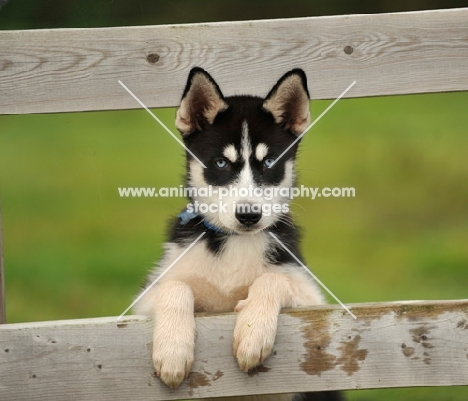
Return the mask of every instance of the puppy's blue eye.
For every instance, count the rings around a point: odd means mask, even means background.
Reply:
[[[275,159],[271,158],[267,158],[263,160],[265,161],[263,162],[265,167],[270,168],[268,167],[272,166],[275,161]]]
[[[228,162],[224,159],[219,159],[215,160],[215,165],[220,169],[226,169],[228,166]]]

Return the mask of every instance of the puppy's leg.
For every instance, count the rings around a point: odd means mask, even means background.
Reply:
[[[167,281],[157,285],[146,294],[137,308],[137,312],[154,317],[155,323],[153,337],[153,363],[156,373],[165,384],[171,388],[177,388],[190,372],[194,358],[195,329],[194,308],[194,300],[192,291],[186,283],[179,281]]]
[[[295,306],[294,297],[294,292],[291,284],[291,280],[285,274],[277,273],[265,273],[256,279],[250,287],[247,299],[239,302],[234,310],[238,313],[233,339],[234,354],[242,371],[247,371],[261,364],[270,354],[272,350],[276,336],[278,316],[282,308]]]

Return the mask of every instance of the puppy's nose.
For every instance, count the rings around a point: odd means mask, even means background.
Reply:
[[[261,213],[255,212],[243,212],[241,213],[236,211],[235,216],[239,222],[247,227],[249,227],[257,223],[261,219],[262,215]]]

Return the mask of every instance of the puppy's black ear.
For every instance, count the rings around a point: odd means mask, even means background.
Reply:
[[[222,111],[226,110],[228,106],[218,86],[212,77],[204,70],[198,67],[194,67],[190,72],[185,90],[179,107],[177,111],[175,124],[178,130],[185,136],[197,130],[201,130],[203,125],[207,123],[212,124],[217,114]]]
[[[310,123],[309,98],[306,76],[303,70],[299,69],[294,69],[285,74],[277,83],[269,93],[263,103],[263,109],[269,112],[273,115],[275,122],[296,135],[300,134],[307,128]]]

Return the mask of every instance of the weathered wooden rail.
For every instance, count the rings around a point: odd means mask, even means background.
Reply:
[[[416,386],[451,386],[468,384],[468,300],[439,302],[410,302],[350,305],[357,321],[338,306],[327,306],[304,310],[294,310],[282,312],[274,352],[261,368],[248,374],[240,371],[232,354],[231,342],[235,319],[233,314],[198,316],[195,363],[190,377],[176,390],[170,390],[155,377],[151,364],[151,323],[141,317],[133,316],[117,323],[116,318],[107,318],[5,325],[0,326],[0,398],[11,401],[22,400],[62,400],[67,399],[98,400],[167,400],[306,391]]]
[[[391,14],[347,16],[166,26],[24,31],[0,31],[0,114],[15,114],[128,109],[140,107],[116,81],[123,80],[148,107],[177,106],[190,67],[199,65],[210,71],[227,95],[242,93],[265,95],[274,80],[291,68],[300,67],[307,72],[312,99],[336,98],[353,80],[358,82],[346,96],[356,97],[468,90],[468,11],[463,9]],[[235,318],[232,314],[197,317],[196,361],[191,375],[178,390],[169,390],[154,377],[151,365],[151,323],[140,317],[130,317],[118,324],[115,318],[0,325],[0,399],[9,401],[30,400],[96,399],[103,400],[167,400],[308,391],[391,387],[468,385],[468,300],[442,302],[409,302],[350,306],[359,319],[355,320],[338,307],[329,306],[306,310],[286,311],[281,315],[275,351],[262,368],[247,374],[240,372],[232,355],[231,339]]]
[[[266,95],[273,81],[294,67],[303,68],[307,74],[312,99],[336,98],[353,80],[358,82],[346,96],[355,97],[468,90],[468,9],[372,15],[361,15],[165,26],[15,31],[0,31],[0,113],[9,114],[128,109],[141,107],[116,82],[121,79],[149,107],[178,106],[188,72],[192,66],[201,66],[211,72],[226,94],[244,93]]]

